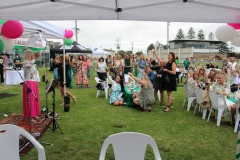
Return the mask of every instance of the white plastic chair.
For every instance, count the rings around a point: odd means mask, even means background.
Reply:
[[[238,102],[236,104],[237,108],[236,109],[236,118],[235,123],[234,132],[237,132],[238,131],[238,127],[240,123],[239,124],[240,120],[240,113],[239,112],[240,102],[238,99]]]
[[[239,123],[240,119],[240,114],[237,108],[236,111],[236,119],[235,123],[234,132],[237,132],[238,130]]]
[[[129,83],[130,77],[128,74],[124,74],[124,77],[125,83]],[[135,84],[135,79],[134,82]]]
[[[159,101],[161,101],[160,92],[158,89],[157,94]]]
[[[203,90],[196,88],[195,87],[194,92],[196,95],[196,103],[193,115],[195,115],[195,114],[197,107],[198,106],[199,106],[199,110],[202,111],[202,119],[205,119],[206,118],[207,110],[206,108],[201,107],[202,99]]]
[[[5,125],[0,125],[0,159],[9,160],[20,160],[19,153],[19,136],[21,135],[25,137],[27,139],[37,148],[38,152],[38,160],[46,160],[45,152],[44,148],[33,136],[23,129],[15,125],[9,124],[3,124]]]
[[[108,97],[108,93],[109,95],[108,91],[109,93],[109,87],[107,81],[102,82],[100,81],[102,80],[97,77],[95,77],[96,84],[97,83],[102,83],[103,85],[103,86],[105,93],[105,99],[109,98]],[[100,95],[102,90],[100,89],[101,90],[97,90],[96,98],[98,98]]]
[[[206,121],[209,121],[211,114],[212,109],[215,109],[216,114],[215,115],[215,119],[217,114],[217,126],[220,126],[221,118],[224,111],[224,110],[228,110],[227,109],[226,101],[224,95],[217,94],[216,92],[212,91],[210,91],[209,94],[211,102],[211,106],[210,111],[208,116],[208,120]]]
[[[133,132],[121,132],[123,133],[119,133],[111,135],[106,139],[105,140],[102,147],[99,160],[104,160],[105,158],[106,152],[109,145],[112,144],[115,156],[115,160],[144,160],[145,152],[146,152],[146,148],[148,144],[152,147],[154,154],[156,160],[161,160],[160,154],[157,146],[155,140],[151,138],[151,136],[144,134]]]
[[[183,108],[186,102],[187,99],[188,102],[187,111],[189,111],[193,101],[194,99],[195,101],[196,97],[192,97],[188,96],[188,90],[191,90],[190,87],[189,88],[187,84],[183,84],[185,92],[185,96],[183,104]]]

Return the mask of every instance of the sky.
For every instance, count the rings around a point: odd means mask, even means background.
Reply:
[[[119,21],[115,20],[107,21],[100,21],[78,20],[77,23],[77,27],[79,31],[77,35],[78,37],[78,43],[79,43],[87,48],[101,47],[103,49],[112,49],[117,51],[116,47],[117,39],[120,39],[120,50],[124,50],[127,51],[132,50],[132,42],[133,44],[133,53],[140,51],[146,53],[147,47],[152,43],[154,44],[157,40],[162,44],[167,44],[167,22],[138,21]],[[170,22],[169,31],[169,40],[174,40],[179,29],[182,28],[186,37],[188,30],[192,26],[197,36],[198,31],[201,29],[205,32],[205,38],[207,39],[210,32],[212,31],[214,35],[217,28],[222,25],[226,25],[223,23],[184,23]],[[74,30],[75,26],[75,21],[48,21],[60,27]],[[236,51],[240,51],[240,47],[235,47]],[[76,40],[75,35],[72,39]],[[53,41],[59,41],[58,39]]]

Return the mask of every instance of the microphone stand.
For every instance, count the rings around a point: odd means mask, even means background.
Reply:
[[[30,92],[38,103],[38,99],[27,83],[20,73],[11,59],[12,58],[9,58],[11,62],[13,65],[13,67],[17,72],[27,87],[27,93],[28,97],[27,95],[28,105],[28,119],[30,130],[29,131],[31,135],[32,133],[31,134],[32,131],[31,123],[30,116],[30,110],[31,112],[30,103]]]

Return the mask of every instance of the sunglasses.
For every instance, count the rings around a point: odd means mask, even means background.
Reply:
[[[200,70],[204,70],[205,71],[202,67]]]

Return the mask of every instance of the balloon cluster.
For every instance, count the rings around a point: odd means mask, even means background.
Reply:
[[[10,20],[6,21],[4,20],[0,20],[0,34],[3,36],[0,36],[0,52],[4,51],[7,52],[12,51],[12,50],[14,47],[14,42],[11,40],[14,39],[19,38],[23,33],[24,30],[22,25],[19,21],[15,20]]]
[[[65,29],[65,36],[64,34],[65,38],[65,44],[69,46],[73,43],[72,39],[71,39],[73,35],[73,31],[71,30],[69,30]]]
[[[240,47],[240,24],[238,23],[227,23],[227,25],[223,25],[218,28],[217,29],[215,32],[216,38],[221,41],[228,42],[229,40],[232,44],[233,45],[237,47]]]

